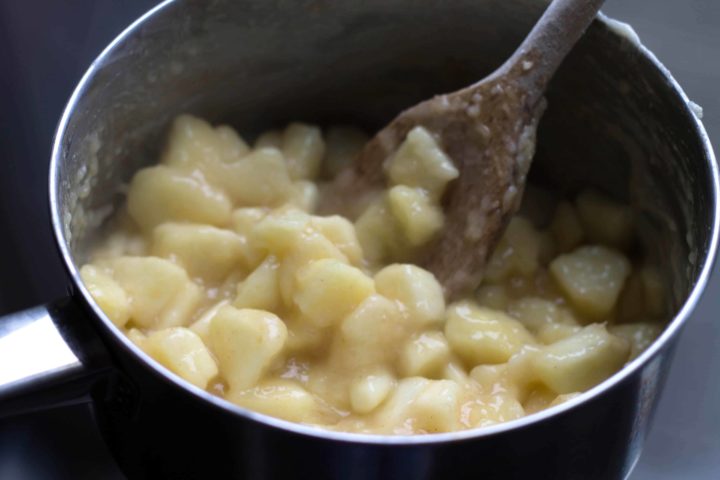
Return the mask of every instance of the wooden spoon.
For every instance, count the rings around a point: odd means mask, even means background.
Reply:
[[[354,163],[337,177],[331,188],[339,197],[356,198],[383,185],[384,179],[383,163],[399,146],[413,127],[421,126],[429,131],[460,172],[459,178],[450,184],[443,199],[446,222],[442,232],[434,242],[421,264],[436,275],[450,298],[479,286],[489,255],[509,220],[519,207],[527,174],[534,152],[536,127],[545,107],[543,95],[548,82],[567,54],[593,20],[604,0],[554,0],[517,50],[501,67],[480,82],[453,93],[436,96],[403,112],[366,144]]]

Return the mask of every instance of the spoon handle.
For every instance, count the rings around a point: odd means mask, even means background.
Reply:
[[[519,47],[499,70],[498,74],[515,77],[529,95],[528,101],[532,104],[541,98],[549,81],[563,60],[593,20],[605,0],[554,0]]]

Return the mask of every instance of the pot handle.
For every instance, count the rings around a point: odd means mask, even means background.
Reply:
[[[0,418],[66,405],[89,402],[91,388],[98,379],[107,376],[112,369],[108,353],[95,330],[88,315],[74,298],[66,298],[51,303],[0,317]]]

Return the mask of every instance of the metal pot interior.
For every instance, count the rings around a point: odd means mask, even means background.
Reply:
[[[451,91],[483,77],[508,57],[546,6],[541,1],[467,0],[416,3],[405,0],[323,2],[314,0],[292,1],[178,0],[164,4],[114,43],[94,65],[71,102],[54,161],[56,187],[53,207],[61,243],[68,245],[70,267],[82,263],[96,233],[123,196],[123,187],[138,168],[157,161],[169,121],[179,113],[187,112],[230,124],[246,135],[293,120],[361,125],[373,132],[404,108],[435,94]],[[591,185],[635,206],[649,251],[660,260],[670,289],[669,312],[678,312],[697,281],[711,245],[715,211],[712,173],[706,143],[683,97],[672,80],[639,45],[605,21],[597,20],[563,65],[547,93],[549,107],[541,123],[531,179],[569,194]]]

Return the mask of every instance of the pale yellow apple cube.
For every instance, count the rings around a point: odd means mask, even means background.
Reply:
[[[271,212],[267,215],[255,225],[253,232],[250,238],[251,242],[261,248],[278,255],[284,254],[302,241],[301,237],[304,233],[308,233],[310,229],[310,222],[311,216],[302,210],[288,206]]]
[[[608,333],[604,325],[600,324],[591,324],[572,336],[542,348],[535,357],[533,368],[538,380],[559,394],[584,391],[598,384],[620,370],[629,357],[630,351],[630,344],[627,340]]]
[[[125,292],[119,284],[113,279],[111,275],[99,268],[89,264],[81,267],[80,274],[82,279],[93,298],[101,309],[116,326],[122,327],[129,321],[131,314],[131,309],[130,300]]]
[[[386,172],[393,185],[405,185],[411,187],[418,187],[427,191],[432,198],[440,198],[448,182],[456,178],[460,174],[451,159],[443,152],[429,132],[422,127],[415,127],[409,133],[394,155],[389,158],[386,164]]]
[[[525,345],[534,343],[534,339],[521,323],[503,312],[475,305],[469,302],[460,302],[449,307],[445,327],[445,335],[453,351],[461,357],[469,365],[504,363]]]
[[[187,328],[179,327],[174,327],[150,333],[144,342],[144,348],[149,355],[171,371],[192,384],[203,389],[207,387],[209,381],[218,374],[218,368],[211,354],[199,336]]]
[[[450,358],[450,348],[447,340],[441,331],[430,331],[422,333],[407,341],[400,351],[400,355],[398,361],[398,368],[400,373],[405,376],[414,376],[433,377],[446,365]]]
[[[254,228],[268,213],[269,209],[260,207],[244,207],[233,211],[231,218],[231,225],[233,230],[243,238],[243,260],[246,267],[251,268],[255,268],[263,259],[266,255],[266,250],[255,242],[253,236]]]
[[[152,254],[156,256],[174,259],[187,270],[188,274],[193,278],[198,277],[211,282],[218,282],[225,278],[233,269],[237,268],[243,257],[244,243],[242,237],[233,232],[208,225],[204,225],[185,223],[164,223],[155,228],[153,232]]]
[[[294,295],[294,301],[304,316],[310,323],[320,326],[327,326],[337,324],[367,297],[375,292],[373,280],[360,270],[340,261],[332,259],[316,260],[297,272],[297,289]]]
[[[541,326],[535,334],[537,340],[544,344],[551,344],[569,337],[581,331],[582,327],[578,325],[556,323],[552,323]]]
[[[205,160],[204,150],[210,150],[208,143],[214,143],[215,135],[214,129],[207,121],[187,114],[178,116],[174,119],[168,135],[167,145],[162,155],[162,163],[173,166],[199,168]],[[215,151],[209,153],[214,156]]]
[[[412,411],[412,407],[415,400],[429,383],[429,380],[421,377],[412,377],[398,380],[396,387],[380,406],[371,414],[372,424],[378,431],[383,433],[404,434],[411,434],[418,433],[414,427],[414,416]]]
[[[190,319],[201,298],[200,290],[188,277],[185,271],[180,267],[167,260],[155,257],[120,257],[112,261],[113,276],[131,300],[131,319],[136,325],[147,328],[161,328],[186,325]]]
[[[317,207],[319,200],[319,191],[317,185],[311,181],[296,181],[293,185],[293,189],[290,195],[289,203],[306,212],[313,212]]]
[[[203,311],[199,318],[190,325],[189,329],[199,336],[206,345],[209,345],[210,339],[209,335],[210,329],[210,324],[214,316],[221,308],[230,303],[230,301],[226,299],[218,302]]]
[[[263,148],[253,151],[228,167],[226,174],[223,179],[223,186],[236,205],[253,207],[266,206],[279,206],[292,196],[293,186],[283,155],[275,148]]]
[[[631,243],[634,233],[634,215],[630,208],[594,190],[587,190],[579,194],[576,200],[577,209],[583,228],[591,242],[610,245],[617,248],[625,248]]]
[[[389,210],[384,197],[372,203],[368,207],[358,218],[355,223],[356,233],[366,259],[372,264],[379,264],[389,259],[396,260],[403,255],[407,248],[402,240],[403,236],[399,223]]]
[[[248,308],[276,312],[280,309],[281,303],[278,275],[279,265],[279,260],[274,256],[270,255],[243,281],[238,284],[237,293],[233,305],[238,308]]]
[[[347,258],[353,265],[360,265],[362,262],[363,253],[353,224],[345,218],[337,215],[323,217],[313,216],[311,222],[311,226],[333,243]]]
[[[163,157],[163,163],[180,169],[195,178],[199,172],[211,184],[223,189],[235,203],[246,205],[278,204],[288,199],[290,182],[285,162],[278,148],[260,148],[250,153],[245,143],[231,127],[221,126],[214,129],[205,121],[187,116],[182,116],[177,118],[172,129],[168,148]]]
[[[472,381],[465,368],[457,358],[453,358],[441,369],[441,373],[438,378],[450,380],[454,381],[461,385],[469,385]]]
[[[509,223],[503,235],[494,250],[488,262],[484,277],[488,282],[499,282],[513,276],[521,276],[528,277],[535,273],[539,265],[540,243],[540,235],[528,220],[520,217],[513,217]]]
[[[198,285],[191,281],[187,281],[182,287],[175,296],[172,302],[167,305],[160,317],[160,325],[167,326],[180,326],[188,325],[193,319],[198,306],[203,301],[203,291]]]
[[[235,129],[227,125],[220,125],[215,128],[218,148],[222,153],[220,158],[225,163],[231,163],[244,156],[250,152],[250,148],[243,138],[235,131]]]
[[[368,413],[376,409],[390,394],[395,385],[395,379],[392,374],[384,370],[378,371],[361,377],[356,379],[351,383],[350,390],[350,400],[351,408],[356,412],[362,414]]]
[[[217,226],[224,226],[230,221],[231,203],[224,192],[211,186],[200,177],[187,175],[165,165],[159,165],[140,170],[133,178],[130,184],[127,199],[128,212],[141,228],[147,231],[164,222],[182,221],[211,224]]]
[[[430,380],[427,385],[415,399],[411,408],[415,427],[419,432],[436,433],[455,431],[460,429],[460,398],[462,394],[461,387],[456,382],[449,380]]]
[[[281,297],[286,306],[290,307],[294,305],[294,296],[297,289],[297,272],[302,268],[314,261],[324,259],[334,259],[341,262],[347,263],[347,257],[340,251],[338,247],[324,236],[312,229],[308,232],[304,232],[298,239],[298,241],[291,245],[282,259],[279,274],[279,282]]]
[[[548,300],[536,297],[524,297],[510,303],[507,310],[510,315],[518,320],[532,333],[537,333],[543,326],[554,324],[577,325],[577,322],[571,311],[566,308]]]
[[[486,427],[500,423],[507,422],[520,418],[526,415],[522,405],[514,395],[504,392],[500,392],[491,396],[480,403],[479,415],[470,415],[475,420],[474,427]]]
[[[348,315],[341,322],[339,335],[335,336],[332,346],[331,355],[331,362],[339,367],[354,370],[392,363],[397,355],[397,345],[407,337],[406,324],[403,319],[396,303],[380,295],[374,294],[369,296]]]
[[[384,268],[375,275],[375,287],[380,294],[388,298],[399,302],[403,305],[405,314],[416,324],[422,326],[439,325],[443,321],[445,313],[445,302],[442,287],[431,273],[417,266],[408,264],[394,264]]]
[[[313,420],[318,414],[321,408],[315,397],[301,386],[294,381],[276,379],[263,381],[253,388],[242,390],[231,389],[225,397],[230,401],[252,411],[293,422],[307,422]]]
[[[167,145],[162,157],[162,163],[180,168],[189,172],[197,169],[203,173],[212,184],[222,180],[225,164],[235,162],[248,153],[249,148],[242,138],[229,126],[220,126],[214,129],[207,121],[188,115],[180,115],[175,119],[171,128]]]
[[[231,217],[231,224],[235,232],[243,236],[247,237],[251,236],[255,227],[269,212],[269,208],[259,207],[243,207],[233,211]]]
[[[505,362],[500,364],[482,365],[475,366],[470,372],[470,376],[476,383],[480,385],[484,392],[489,394],[495,391],[503,391],[508,390],[508,385],[510,381],[508,370],[508,366]]]
[[[269,312],[251,309],[238,309],[228,305],[219,309],[211,321],[209,334],[210,346],[218,361],[220,373],[232,390],[241,390],[253,387],[261,378],[277,356],[282,352],[287,336],[286,325],[275,315]]]
[[[147,336],[140,330],[136,328],[130,328],[126,333],[127,337],[136,345],[144,351],[145,349],[145,343]]]
[[[320,168],[320,164],[325,153],[325,145],[321,131],[318,127],[300,123],[291,123],[284,131],[282,135],[282,150],[287,163],[289,173],[292,179],[296,180],[303,179],[314,179],[317,175]]]
[[[607,315],[613,310],[626,278],[630,272],[630,264],[625,256],[613,249],[601,246],[587,246],[581,247],[570,253],[559,256],[551,263],[550,270],[553,277],[570,301],[580,312],[593,318],[601,318]]]
[[[507,390],[513,394],[516,398],[525,398],[533,388],[537,387],[538,381],[534,369],[534,365],[535,359],[541,347],[540,345],[527,345],[509,359],[506,372],[507,384]]]
[[[444,218],[441,208],[432,203],[427,194],[421,189],[399,185],[393,187],[389,190],[387,199],[390,210],[398,222],[405,236],[411,245],[418,246],[427,242],[442,229]]]
[[[390,256],[393,251],[398,249],[392,247],[401,245],[402,233],[397,220],[393,217],[386,204],[384,194],[371,202],[355,221],[356,232],[366,258],[372,263],[379,263]]]

